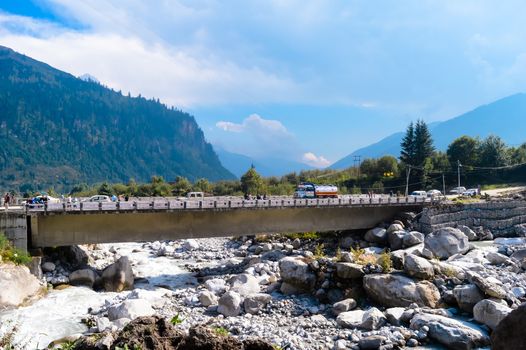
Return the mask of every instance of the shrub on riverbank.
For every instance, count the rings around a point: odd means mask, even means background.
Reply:
[[[4,234],[4,233],[0,232],[0,255],[1,259],[0,261],[5,262],[12,262],[18,265],[27,264],[31,262],[31,258],[29,254],[19,249],[14,247]]]

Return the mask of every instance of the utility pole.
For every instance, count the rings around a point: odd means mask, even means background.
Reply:
[[[446,194],[445,178],[444,172],[443,174],[442,172],[443,187],[443,196],[447,195]]]
[[[408,196],[408,192],[409,188],[408,189],[409,183],[410,174],[411,170],[411,166],[409,165],[407,165],[406,174],[407,174],[406,179],[406,187],[405,194],[406,198]]]
[[[457,165],[458,181],[458,187],[461,187],[460,169],[461,165],[460,161],[458,159],[457,161]]]

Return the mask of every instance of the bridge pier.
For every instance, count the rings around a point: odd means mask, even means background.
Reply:
[[[27,252],[28,246],[28,230],[27,217],[25,213],[13,211],[6,211],[0,212],[0,232],[3,232],[8,239],[12,242],[15,247],[23,250]]]

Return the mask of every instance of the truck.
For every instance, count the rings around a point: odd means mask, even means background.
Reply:
[[[305,182],[299,184],[296,189],[294,194],[294,198],[338,198],[338,187],[334,185],[319,185],[309,182]]]

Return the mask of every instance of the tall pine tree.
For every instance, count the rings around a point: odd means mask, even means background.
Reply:
[[[400,159],[404,164],[408,165],[413,164],[415,151],[414,149],[415,139],[415,130],[413,122],[411,122],[408,127],[405,135],[402,141],[401,146],[401,152]]]

